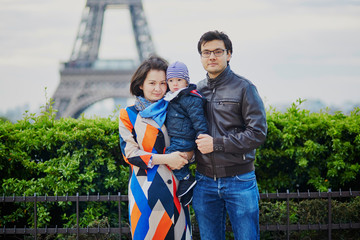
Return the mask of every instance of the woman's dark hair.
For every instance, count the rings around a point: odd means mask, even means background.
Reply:
[[[229,38],[224,32],[220,32],[216,30],[214,31],[209,31],[203,34],[200,39],[198,43],[198,51],[201,55],[201,46],[206,43],[213,40],[222,40],[224,43],[225,47],[231,54],[233,53],[232,44],[231,40]]]
[[[130,93],[135,96],[143,96],[143,90],[140,89],[140,86],[142,86],[149,71],[152,70],[161,70],[165,72],[167,71],[168,63],[166,60],[158,56],[152,56],[142,62],[133,75],[131,80],[130,87]]]

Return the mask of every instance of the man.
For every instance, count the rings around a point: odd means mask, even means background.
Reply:
[[[198,83],[198,89],[207,99],[205,110],[210,135],[200,134],[196,141],[198,149],[196,156],[197,167],[196,176],[197,183],[194,189],[193,204],[199,227],[202,240],[225,240],[225,226],[226,214],[228,212],[235,238],[247,240],[259,239],[259,194],[256,180],[254,162],[256,149],[265,141],[267,130],[266,116],[264,106],[255,86],[248,80],[231,71],[229,64],[232,54],[232,44],[228,36],[222,32],[210,31],[202,35],[198,43],[198,49],[203,67],[207,72],[206,78]]]

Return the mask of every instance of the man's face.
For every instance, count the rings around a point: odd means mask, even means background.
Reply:
[[[227,61],[230,61],[231,57],[231,53],[228,51],[224,51],[223,55],[219,56],[219,52],[215,50],[226,50],[225,45],[223,41],[221,40],[213,40],[203,44],[201,47],[201,51],[202,53],[208,51],[214,51],[216,52],[211,52],[209,57],[205,57],[201,56],[201,62],[205,70],[207,71],[210,78],[214,78],[216,77],[221,73],[222,73],[227,66]],[[218,55],[218,56],[215,56],[215,54]]]

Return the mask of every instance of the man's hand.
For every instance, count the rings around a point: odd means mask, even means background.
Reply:
[[[196,142],[197,146],[199,150],[202,154],[205,154],[213,152],[213,137],[207,134],[200,134],[195,142]]]

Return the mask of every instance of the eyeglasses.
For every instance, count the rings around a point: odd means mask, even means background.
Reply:
[[[227,49],[218,49],[211,51],[207,50],[203,51],[200,53],[203,58],[209,58],[211,55],[211,53],[214,53],[215,57],[220,57],[224,55],[225,51],[227,51]]]

